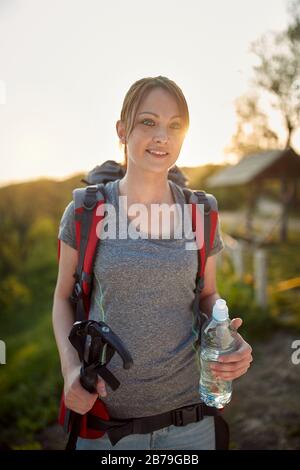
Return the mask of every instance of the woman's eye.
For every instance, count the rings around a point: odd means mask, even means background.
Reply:
[[[148,122],[152,122],[152,123],[154,122],[150,119],[146,119],[141,122],[143,123]]]
[[[151,126],[155,124],[153,120],[149,119],[146,119],[142,121],[143,125],[145,123],[151,123]],[[177,122],[177,123],[172,124],[173,129],[174,127],[174,125],[176,129],[181,129],[181,124]]]

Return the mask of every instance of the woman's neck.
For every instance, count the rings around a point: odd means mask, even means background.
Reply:
[[[147,205],[154,203],[160,204],[165,203],[171,204],[174,203],[172,192],[168,182],[167,175],[143,171],[138,174],[131,172],[127,170],[126,175],[119,181],[119,190],[121,196],[126,196],[131,203],[141,203]]]

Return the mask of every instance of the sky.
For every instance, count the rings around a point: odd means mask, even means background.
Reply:
[[[153,0],[146,2],[135,0],[106,2],[99,0],[0,0],[0,154],[1,162],[0,185],[42,177],[62,179],[81,171],[85,172],[108,159],[122,160],[115,128],[126,92],[135,81],[143,77],[163,75],[175,81],[181,88],[188,103],[190,114],[190,127],[177,162],[178,166],[196,166],[210,163],[217,164],[231,159],[223,152],[235,130],[234,100],[248,90],[254,58],[249,51],[250,43],[267,31],[284,29],[287,23],[286,0],[188,0],[184,2]]]

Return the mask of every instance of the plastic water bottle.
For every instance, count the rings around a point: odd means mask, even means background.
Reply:
[[[212,317],[208,324],[204,325],[201,336],[200,365],[201,365],[200,384],[200,398],[206,405],[222,409],[224,405],[230,402],[232,393],[232,381],[226,381],[216,377],[209,367],[212,361],[216,362],[221,355],[231,353],[237,349],[237,334],[235,329],[231,326],[226,301],[222,299],[218,299],[213,308]]]

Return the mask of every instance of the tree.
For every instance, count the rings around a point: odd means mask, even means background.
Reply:
[[[252,49],[261,62],[254,67],[255,75],[253,82],[256,86],[263,90],[269,97],[271,106],[281,113],[283,124],[286,130],[286,140],[284,146],[287,147],[291,146],[292,136],[294,131],[299,125],[300,100],[299,97],[300,73],[300,56],[297,41],[291,40],[291,35],[287,32],[282,33],[269,33],[269,35],[265,35],[253,44]]]
[[[268,32],[252,43],[250,49],[257,59],[257,64],[253,66],[252,92],[236,100],[237,128],[226,151],[244,157],[251,153],[276,147],[284,149],[292,146],[294,132],[300,127],[300,0],[290,0],[287,6],[289,17],[289,24],[285,31],[277,32]],[[288,208],[292,199],[297,203],[297,180],[292,181],[293,185],[292,193],[283,174],[280,182],[282,187],[281,193],[282,207],[281,241],[287,241],[287,218]],[[280,139],[279,133],[271,128],[266,107],[261,105],[264,100],[281,116],[282,124],[285,131],[285,140]]]
[[[253,70],[254,74],[251,83],[252,92],[236,100],[237,128],[230,145],[225,151],[233,152],[241,156],[254,151],[275,147],[285,148],[291,146],[294,132],[300,126],[300,0],[291,0],[287,6],[290,19],[290,23],[284,32],[268,32],[251,44],[250,50],[256,57],[258,61]],[[280,139],[278,133],[270,127],[268,115],[261,105],[262,98],[266,100],[270,106],[280,113],[283,125],[286,131],[286,137],[284,143]]]
[[[260,108],[259,101],[259,95],[256,93],[249,93],[237,98],[235,104],[237,119],[237,125],[235,133],[232,137],[230,145],[225,149],[226,153],[234,153],[241,157],[245,157],[249,154],[272,148],[279,146],[279,138],[275,131],[270,128],[268,117]]]

